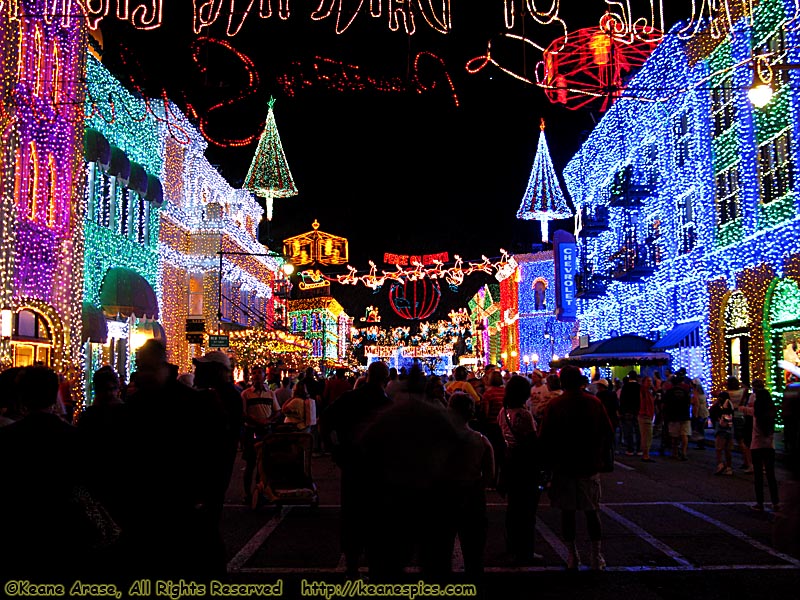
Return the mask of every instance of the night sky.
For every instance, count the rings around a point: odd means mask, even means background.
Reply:
[[[538,222],[520,221],[515,218],[533,163],[541,118],[546,118],[548,142],[556,169],[560,171],[602,115],[597,109],[570,110],[550,103],[540,89],[511,77],[490,64],[474,75],[464,69],[470,59],[485,54],[488,41],[504,30],[502,3],[452,2],[452,30],[447,36],[435,32],[418,16],[414,36],[389,29],[387,17],[370,18],[367,2],[346,32],[335,35],[335,15],[315,22],[309,16],[318,3],[289,3],[293,11],[290,19],[248,17],[238,35],[226,37],[227,17],[221,17],[199,40],[192,30],[192,2],[166,2],[164,26],[152,31],[135,31],[130,25],[107,17],[102,25],[106,66],[126,84],[133,82],[148,96],[166,93],[182,108],[192,105],[211,139],[243,139],[260,134],[267,111],[267,100],[274,95],[276,122],[299,195],[276,201],[270,235],[279,250],[281,240],[307,231],[316,218],[321,230],[350,239],[350,264],[364,273],[370,258],[382,266],[383,253],[418,254],[445,252],[478,262],[482,254],[499,258],[501,247],[512,252],[528,252],[539,241]],[[235,187],[242,184],[255,149],[256,141],[238,148],[209,144],[206,156]],[[564,0],[560,13],[571,29],[597,24],[606,3]],[[386,289],[375,295],[362,286],[344,288],[333,283],[332,292],[355,317],[367,305],[386,298]],[[457,294],[444,289],[441,307],[434,317],[443,317],[452,306],[462,305],[488,278],[480,275],[467,278]],[[496,56],[519,71],[524,61],[528,75],[541,56],[531,49],[505,48],[495,41]],[[353,79],[354,65],[367,81],[364,90],[335,90],[318,75],[320,66],[334,80]],[[535,25],[528,16],[526,33],[545,45],[560,33],[558,27]],[[241,60],[223,43],[251,58],[259,84],[248,87],[248,74]],[[399,91],[387,92],[376,89],[391,79]],[[571,228],[571,220],[550,227]]]

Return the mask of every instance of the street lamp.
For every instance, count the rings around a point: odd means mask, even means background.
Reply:
[[[525,374],[528,375],[529,370],[530,356],[526,354],[526,355],[523,356],[523,362],[525,365]]]
[[[753,63],[753,81],[747,92],[748,100],[757,108],[763,108],[771,101],[774,91],[772,87],[773,77],[773,71],[783,71],[800,69],[800,63],[786,63],[770,64],[766,56],[758,56]]]
[[[538,362],[539,362],[539,356],[536,352],[531,355],[531,360],[533,364],[533,369],[536,370]]]

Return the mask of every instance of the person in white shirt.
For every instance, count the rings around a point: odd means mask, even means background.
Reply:
[[[255,445],[263,436],[270,432],[271,425],[279,419],[281,411],[280,406],[274,394],[265,384],[265,370],[260,366],[253,366],[250,371],[252,385],[241,392],[243,406],[244,424],[242,438],[242,457],[246,464],[243,480],[245,503],[250,502],[252,480],[257,460]]]

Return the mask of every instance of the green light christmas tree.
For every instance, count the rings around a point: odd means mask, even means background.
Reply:
[[[518,219],[527,220],[535,219],[540,221],[542,242],[546,244],[549,240],[548,229],[548,221],[572,217],[572,212],[568,206],[564,195],[561,189],[549,152],[544,132],[545,123],[543,118],[540,125],[541,131],[532,169],[524,196],[516,215]]]
[[[284,198],[297,195],[298,191],[294,183],[284,152],[276,124],[273,110],[275,102],[275,98],[270,98],[268,105],[269,109],[264,130],[259,140],[257,148],[244,183],[243,188],[266,200],[266,215],[268,227],[267,235],[269,238],[269,227],[273,214],[273,202],[275,198]]]

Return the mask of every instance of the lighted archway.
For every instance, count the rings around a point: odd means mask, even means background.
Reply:
[[[750,364],[749,357],[751,320],[750,309],[745,296],[740,290],[734,290],[728,297],[724,305],[723,316],[726,369],[726,375],[735,377],[741,382],[750,383]]]
[[[23,311],[30,311],[42,320],[49,332],[50,347],[48,353],[48,366],[59,372],[64,372],[70,366],[66,354],[68,349],[67,334],[63,322],[56,312],[54,308],[36,299],[21,298],[15,309],[15,315],[19,315]],[[12,345],[25,342],[21,338],[30,336],[19,336],[15,330],[15,335],[12,339]],[[41,338],[37,343],[44,345],[44,338]],[[12,358],[14,350],[12,347]]]
[[[785,371],[777,365],[779,360],[786,360],[800,366],[800,288],[796,282],[790,279],[776,279],[770,284],[764,309],[764,336],[765,340],[768,384],[774,393],[782,394],[787,380]]]

